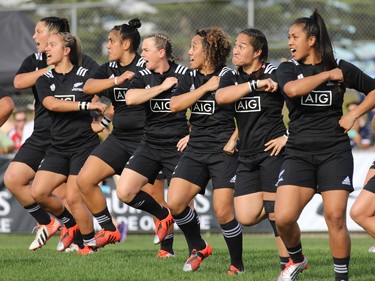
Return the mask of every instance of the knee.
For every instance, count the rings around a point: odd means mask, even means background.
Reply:
[[[345,214],[341,212],[337,211],[333,211],[325,215],[328,227],[331,229],[341,229],[346,227],[346,223]]]
[[[223,224],[227,223],[232,220],[233,220],[234,216],[234,214],[233,210],[229,210],[224,208],[218,208],[220,209],[215,209],[215,215],[217,219],[219,224]]]
[[[88,191],[89,187],[94,186],[96,185],[93,183],[93,179],[92,176],[87,175],[84,173],[79,173],[77,177],[77,185],[80,191],[80,192],[84,193]]]
[[[125,188],[120,188],[122,187],[117,186],[116,191],[117,197],[124,203],[128,204],[133,200],[136,195]]]
[[[31,196],[34,200],[35,202],[40,203],[38,202],[43,202],[48,196],[49,195],[44,192],[38,189],[32,188],[31,189]]]
[[[11,170],[7,169],[4,175],[4,183],[8,190],[12,193],[18,189],[16,188],[21,188],[19,187],[25,184],[22,184],[18,178],[16,173],[15,173]]]

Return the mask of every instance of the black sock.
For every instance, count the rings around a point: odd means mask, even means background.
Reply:
[[[84,246],[83,236],[79,230],[75,233],[73,240],[72,239],[72,243],[78,244],[76,245],[80,246],[78,247],[82,249]]]
[[[333,257],[334,267],[335,277],[335,281],[348,281],[348,273],[349,269],[350,255],[349,257],[343,258],[337,258]]]
[[[90,242],[94,241],[95,233],[95,231],[93,231],[87,234],[83,234],[81,235],[83,242],[83,244],[86,244]]]
[[[205,242],[202,238],[200,233],[199,218],[197,215],[197,213],[193,211],[190,207],[186,207],[186,208],[181,214],[174,216],[173,216],[176,223],[183,232],[187,241],[188,245],[188,247],[193,249],[200,250],[204,249],[206,247],[206,243]]]
[[[228,248],[230,254],[231,260],[231,264],[240,270],[243,271],[244,269],[242,257],[243,247],[243,241],[242,228],[236,219],[233,219],[233,220],[225,224],[221,224],[222,232]]]
[[[289,261],[289,257],[283,257],[279,256],[280,262],[280,267],[281,271],[284,270],[286,265]]]
[[[157,203],[155,199],[147,193],[141,190],[128,205],[134,208],[142,210],[147,212],[156,217],[157,219],[161,220],[167,217],[169,213],[168,209],[162,206],[158,203]]]
[[[290,256],[290,257],[294,263],[299,263],[303,261],[304,259],[304,257],[302,253],[302,246],[300,242],[296,247],[291,248],[287,248],[288,252]]]
[[[29,214],[33,216],[36,221],[40,224],[45,225],[49,224],[51,222],[51,218],[49,214],[38,204],[37,203],[33,203],[33,204],[26,206],[23,207],[28,211]]]
[[[173,247],[174,238],[174,234],[172,233],[173,234],[168,234],[165,239],[161,242],[160,247],[161,250],[164,250],[172,254],[174,254]]]
[[[113,224],[112,217],[109,212],[108,208],[106,207],[104,210],[96,214],[93,214],[93,215],[96,219],[101,227],[106,230],[113,231],[117,230],[116,229],[115,225]]]
[[[63,222],[67,229],[68,228],[72,227],[77,224],[70,212],[65,208],[64,207],[64,211],[59,215],[56,217],[59,219]]]

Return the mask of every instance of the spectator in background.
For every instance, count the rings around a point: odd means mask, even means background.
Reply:
[[[353,126],[348,132],[348,136],[349,136],[352,148],[363,149],[365,149],[370,148],[372,140],[372,134],[365,116],[362,116],[356,120]],[[349,102],[346,106],[347,111],[349,112],[353,110],[357,107],[358,107],[359,103],[354,101],[355,102]]]
[[[15,147],[15,150],[19,150],[22,144],[22,140],[23,132],[27,119],[25,111],[15,111],[13,114],[15,124],[13,129],[9,131],[8,135],[13,142]]]
[[[14,105],[13,101],[8,95],[2,87],[0,85],[0,109],[1,107],[0,114],[0,127],[7,121],[14,108]]]
[[[12,139],[10,139],[8,135],[2,131],[0,129],[0,155],[5,154],[12,153],[15,149],[15,147],[13,143]]]

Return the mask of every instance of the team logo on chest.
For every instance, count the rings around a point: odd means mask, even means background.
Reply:
[[[125,95],[128,89],[126,88],[114,88],[113,91],[114,96],[114,100],[118,102],[123,102],[127,101],[125,99]]]
[[[83,92],[83,82],[76,82],[78,83],[74,83],[72,90],[73,91],[78,91]]]
[[[75,102],[75,95],[54,95],[55,98],[61,100],[71,101]]]
[[[206,115],[210,115],[214,114],[215,110],[215,101],[211,100],[197,100],[197,102],[191,106],[191,113],[194,114]]]
[[[305,96],[301,97],[301,105],[308,106],[331,106],[332,104],[332,92],[330,91],[312,91],[312,92]]]
[[[253,112],[257,112],[261,111],[261,107],[260,98],[259,96],[254,96],[256,97],[245,97],[241,98],[238,102],[235,103],[235,111],[239,113]]]
[[[170,107],[170,99],[151,99],[149,105],[150,103],[150,108],[152,112],[158,112],[158,113],[162,112],[166,112],[170,113],[171,112]]]

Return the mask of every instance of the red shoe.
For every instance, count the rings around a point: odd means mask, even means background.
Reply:
[[[308,268],[308,262],[306,258],[304,256],[304,260],[302,262],[298,263],[293,263],[292,259],[290,259],[285,268],[280,274],[277,280],[278,281],[292,281],[297,280],[297,277],[299,273]]]
[[[77,254],[82,255],[88,255],[92,254],[96,252],[97,251],[93,249],[95,248],[90,247],[86,245],[85,244],[84,248],[78,250]]]
[[[157,255],[157,257],[162,258],[176,257],[175,256],[175,254],[173,253],[171,253],[165,250],[160,249]]]
[[[97,233],[96,232],[95,239],[92,243],[88,243],[87,246],[96,247],[96,248],[103,247],[108,244],[119,242],[121,238],[121,235],[118,229],[114,230],[116,231],[111,231],[103,229],[102,230]]]
[[[242,268],[242,270],[232,265],[230,265],[230,269],[229,267],[227,274],[228,272],[228,275],[232,276],[242,274],[245,272]]]
[[[70,246],[78,230],[78,226],[77,224],[72,227],[68,228],[64,225],[60,235],[60,239],[57,245],[57,251],[61,252],[62,251],[63,251]]]
[[[155,233],[158,239],[154,239],[154,244],[159,244],[164,240],[167,235],[168,229],[172,226],[174,221],[172,216],[169,210],[168,211],[168,216],[164,219],[161,220],[157,220],[155,224]]]
[[[36,237],[35,238],[32,242],[29,247],[29,250],[35,250],[45,245],[49,238],[51,237],[60,229],[61,225],[59,221],[53,217],[51,217],[51,221],[49,224],[45,225],[38,224],[37,227]]]
[[[202,260],[206,258],[212,254],[212,247],[208,244],[206,242],[206,247],[202,250],[197,251],[197,250],[194,249],[191,254],[190,256],[185,263],[183,267],[183,270],[186,271],[195,271],[199,268],[202,261]]]

